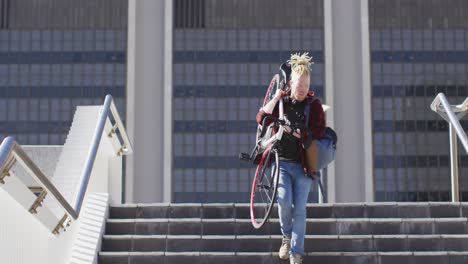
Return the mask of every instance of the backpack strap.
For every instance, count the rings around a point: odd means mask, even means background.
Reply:
[[[306,120],[305,124],[307,128],[309,125],[310,108],[310,104],[316,100],[317,99],[314,95],[313,97],[307,97],[307,103],[304,110],[304,115]]]
[[[310,145],[312,136],[312,132],[310,128],[309,130],[309,126],[310,108],[310,104],[316,100],[317,98],[314,96],[311,96],[307,97],[307,103],[304,110],[305,122],[305,124],[307,128],[306,132],[307,134],[307,142],[304,142],[303,140],[303,146],[305,150],[309,145]]]

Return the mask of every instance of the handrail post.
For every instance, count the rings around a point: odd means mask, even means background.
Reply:
[[[317,184],[318,201],[318,204],[322,204],[324,203],[323,198],[319,184]]]
[[[452,202],[459,202],[459,186],[458,161],[457,140],[457,135],[455,130],[452,124],[450,122],[449,124],[450,145],[451,167],[451,186],[452,198]]]
[[[457,140],[459,138],[466,152],[468,153],[468,138],[459,121],[462,117],[468,113],[468,98],[466,98],[462,104],[458,105],[450,105],[447,100],[443,93],[439,93],[436,97],[431,104],[431,109],[437,113],[449,123],[450,151],[450,156],[451,160],[450,164],[451,170],[451,182],[452,202],[459,202],[459,180]]]

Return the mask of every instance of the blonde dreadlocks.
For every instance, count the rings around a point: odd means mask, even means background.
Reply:
[[[313,64],[312,59],[313,58],[308,56],[308,52],[306,52],[302,54],[299,53],[291,54],[290,60],[288,60],[288,62],[291,66],[292,67],[292,71],[299,75],[297,76],[308,75],[309,77],[311,70],[310,65]]]

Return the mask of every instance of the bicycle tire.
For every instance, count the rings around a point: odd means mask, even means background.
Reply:
[[[276,94],[276,90],[279,89],[280,83],[280,78],[279,74],[275,74],[270,82],[269,86],[265,95],[263,105],[264,106],[271,100],[272,100],[275,94]]]
[[[276,92],[280,84],[280,78],[279,74],[275,74],[271,80],[264,98],[263,105],[261,106],[264,106],[272,99]],[[259,136],[262,129],[262,125],[258,124],[257,126],[256,141],[260,140],[259,139]]]
[[[256,170],[255,176],[253,180],[251,192],[250,210],[251,222],[254,228],[259,229],[266,223],[270,215],[275,202],[279,178],[279,156],[275,148],[269,148],[264,152]]]

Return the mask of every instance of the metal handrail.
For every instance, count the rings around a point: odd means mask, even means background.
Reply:
[[[468,138],[459,121],[468,111],[468,97],[462,104],[453,106],[449,104],[444,94],[440,92],[436,97],[431,104],[431,109],[435,112],[442,116],[449,124],[450,144],[451,166],[451,182],[452,202],[459,202],[459,191],[458,168],[458,161],[457,138],[457,134],[461,142],[464,147],[466,152],[468,153]],[[454,115],[456,111],[458,114]]]
[[[104,102],[99,119],[98,124],[94,133],[91,146],[85,164],[85,168],[83,172],[83,176],[80,184],[78,196],[76,201],[74,207],[78,215],[79,215],[84,198],[91,173],[92,168],[96,157],[99,145],[104,129],[105,124],[110,111],[115,120],[116,124],[113,128],[110,135],[116,132],[117,128],[120,132],[124,143],[121,148],[118,154],[120,155],[132,153],[132,148],[128,137],[125,131],[124,127],[114,103],[111,95],[107,95]]]
[[[79,216],[84,198],[94,162],[96,158],[98,148],[103,134],[106,121],[110,113],[114,117],[115,125],[109,135],[110,137],[119,129],[123,142],[121,148],[117,154],[119,155],[130,154],[133,152],[129,139],[125,131],[124,127],[114,103],[111,95],[107,95],[104,102],[99,118],[98,123],[93,135],[92,145],[90,147],[83,172],[82,178],[77,199],[73,207],[68,202],[63,196],[55,187],[49,179],[29,157],[13,137],[6,137],[0,145],[0,183],[4,177],[9,176],[9,171],[17,159],[22,164],[25,169],[43,185],[47,192],[52,194],[71,217],[76,220]],[[61,219],[62,224],[64,219]]]
[[[10,137],[5,138],[0,146],[0,164],[2,164],[0,168],[1,174],[6,173],[10,170],[14,163],[7,161],[12,158],[19,161],[28,172],[35,177],[42,183],[48,193],[51,193],[59,202],[67,212],[70,216],[71,215],[75,220],[78,216],[76,212],[63,196],[55,187],[49,179],[29,157],[19,144],[15,141],[13,137],[9,136]]]

